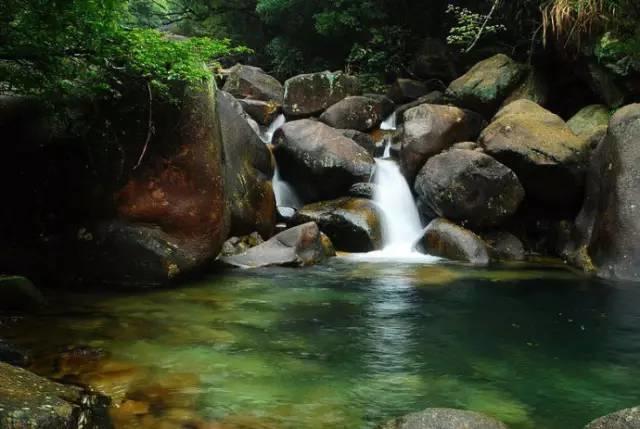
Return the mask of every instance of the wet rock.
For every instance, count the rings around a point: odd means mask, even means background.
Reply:
[[[609,109],[603,105],[590,105],[585,107],[575,114],[567,123],[568,127],[580,138],[587,141],[587,145],[591,148],[597,147],[605,137],[607,132],[609,120]]]
[[[526,68],[505,55],[498,54],[476,64],[468,72],[451,83],[447,90],[447,96],[451,98],[455,105],[476,111],[488,118],[493,115],[504,101],[521,82],[525,76]]]
[[[259,100],[245,99],[240,99],[239,102],[242,106],[245,112],[257,122],[261,125],[266,126],[270,125],[281,112],[281,106],[273,102],[268,102]]]
[[[305,74],[292,77],[285,82],[284,104],[283,109],[286,116],[291,117],[302,117],[309,116],[321,113],[327,108],[348,96],[357,95],[361,92],[360,86],[356,77],[337,72],[324,71],[319,73]]]
[[[273,77],[267,74],[261,68],[245,65],[237,64],[231,68],[225,84],[222,89],[237,98],[247,98],[269,102],[273,102],[277,105],[282,105],[284,97],[284,89],[281,83]]]
[[[584,429],[636,429],[640,427],[640,407],[634,407],[632,408],[624,409],[599,418],[586,425]]]
[[[336,200],[320,202],[304,206],[296,215],[292,221],[298,224],[309,222],[315,222],[330,239],[337,250],[352,252],[366,252],[382,248],[380,213],[374,203],[366,199],[344,197]]]
[[[320,117],[321,121],[335,128],[352,129],[365,132],[371,130],[379,125],[385,117],[382,103],[374,99],[362,96],[349,96],[329,107]]]
[[[394,139],[402,144],[400,155],[400,162],[401,170],[411,185],[417,174],[429,158],[448,148],[455,143],[464,141],[475,140],[485,124],[483,118],[472,112],[449,106],[424,104],[408,110],[404,114],[404,123]]]
[[[221,256],[225,257],[243,253],[251,248],[259,245],[265,242],[258,233],[255,232],[249,235],[241,237],[232,237],[227,240],[224,244],[221,252]]]
[[[397,104],[407,103],[416,100],[432,91],[433,89],[424,83],[416,80],[403,78],[399,78],[392,84],[387,93],[387,97]]]
[[[374,199],[375,188],[377,186],[373,183],[356,183],[349,189],[348,194],[349,196],[359,198]]]
[[[344,136],[351,139],[363,148],[372,156],[376,156],[377,148],[375,143],[373,139],[370,135],[360,131],[347,129],[342,129],[344,130],[339,130],[342,134]]]
[[[7,312],[20,311],[18,312],[33,310],[43,307],[47,301],[38,288],[27,278],[20,276],[4,276],[0,275],[0,311],[9,311]]]
[[[225,196],[231,218],[231,229],[230,234],[237,236],[249,234],[256,231],[266,238],[272,237],[276,221],[276,203],[271,181],[274,171],[274,166],[271,153],[267,147],[244,119],[242,115],[243,110],[239,102],[229,94],[219,90],[216,105],[219,117],[225,158],[224,169],[224,178]]]
[[[490,231],[488,232],[482,232],[481,237],[485,242],[488,248],[491,260],[514,261],[520,261],[525,259],[525,251],[523,243],[514,235],[505,231]]]
[[[514,172],[488,155],[471,150],[453,149],[430,158],[417,176],[414,188],[418,198],[418,206],[427,210],[422,210],[423,217],[432,213],[439,217],[443,217],[472,228],[486,228],[500,225],[516,212],[524,197],[524,190]]]
[[[426,38],[416,53],[410,66],[412,73],[422,79],[437,79],[445,82],[449,82],[458,76],[452,55],[447,44],[438,39],[432,38]]]
[[[372,175],[375,163],[373,158],[367,151],[352,140],[343,136],[340,131],[334,129],[320,122],[306,119],[286,123],[274,135],[274,152],[282,178],[292,185],[304,201],[315,201],[334,198],[345,195],[351,185],[360,182],[367,182]]]
[[[561,118],[528,100],[518,100],[500,110],[492,122],[480,135],[479,142],[485,149],[487,153],[513,170],[523,185],[528,197],[548,207],[563,208],[574,208],[581,199],[584,181],[584,173],[588,160],[589,146],[575,135]]]
[[[443,408],[430,408],[423,411],[406,415],[400,418],[392,420],[378,427],[378,429],[507,429],[506,425],[492,418],[479,413],[469,411]]]
[[[588,174],[587,187],[583,207],[576,221],[580,238],[578,247],[585,247],[599,276],[605,277],[640,281],[640,218],[637,213],[640,199],[640,147],[637,143],[640,139],[640,104],[633,104],[620,109],[611,119],[607,136],[594,155]]]
[[[474,142],[461,142],[455,144],[451,146],[451,149],[470,150],[475,150],[479,148],[479,146]]]
[[[477,265],[486,265],[490,262],[489,251],[484,241],[479,236],[472,232],[443,218],[437,218],[430,223],[425,230],[421,243],[425,252],[432,255],[454,260],[468,262]]]
[[[253,268],[274,265],[297,266],[307,266],[320,263],[336,254],[331,252],[329,245],[314,222],[308,222],[281,232],[264,243],[252,248],[241,254],[223,258],[222,261],[230,265],[245,268]]]
[[[4,363],[0,363],[0,427],[8,429],[38,429],[61,428],[77,428],[81,427],[99,429],[112,427],[108,414],[109,400],[106,396],[90,393],[79,387],[73,386],[67,386],[52,382],[27,371]]]

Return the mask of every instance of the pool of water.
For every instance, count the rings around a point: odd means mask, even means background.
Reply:
[[[86,383],[111,395],[121,406],[113,411],[118,427],[297,428],[373,428],[388,418],[429,407],[455,407],[487,413],[516,429],[535,428],[558,429],[581,428],[593,418],[640,402],[640,286],[602,282],[577,275],[560,266],[520,265],[482,269],[439,263],[364,262],[337,258],[327,265],[305,269],[274,268],[251,271],[229,271],[177,289],[118,295],[79,294],[54,296],[50,311],[34,316],[2,320],[0,337],[19,344],[34,356],[34,371],[63,380]]]

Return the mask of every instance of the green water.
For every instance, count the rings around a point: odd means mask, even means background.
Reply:
[[[640,286],[599,282],[578,276],[561,267],[512,266],[508,268],[476,269],[462,266],[355,262],[337,259],[325,266],[306,269],[270,269],[228,272],[179,289],[114,296],[89,294],[55,297],[54,310],[32,317],[5,320],[0,326],[0,338],[14,340],[36,356],[35,370],[48,375],[86,381],[115,395],[117,400],[154,397],[134,392],[173,379],[163,394],[174,399],[163,401],[167,407],[186,409],[206,422],[221,422],[220,428],[371,428],[388,418],[429,407],[452,407],[480,411],[502,420],[512,428],[579,429],[595,417],[640,403]],[[62,369],[53,363],[63,349],[74,344],[104,349],[108,362],[102,367]],[[155,409],[155,416],[161,420],[167,411]]]

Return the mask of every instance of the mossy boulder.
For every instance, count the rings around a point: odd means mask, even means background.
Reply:
[[[0,427],[7,429],[38,429],[73,428],[110,429],[112,425],[108,410],[111,401],[103,395],[91,393],[79,387],[64,385],[50,381],[25,370],[0,362]]]
[[[526,67],[514,61],[504,54],[498,54],[476,64],[465,74],[452,82],[449,86],[446,93],[455,105],[476,111],[488,118],[494,114],[505,100],[521,83],[526,75]]]
[[[425,252],[430,255],[442,257],[448,259],[470,263],[476,265],[485,265],[489,263],[490,259],[489,250],[482,238],[471,231],[460,226],[444,218],[437,218],[430,222],[425,231],[420,244]]]
[[[524,197],[524,189],[513,171],[488,155],[472,150],[453,149],[431,157],[418,174],[414,187],[423,217],[443,217],[473,228],[488,228],[500,225],[517,211]]]
[[[0,311],[25,311],[37,309],[46,305],[46,300],[42,294],[34,284],[27,278],[20,276],[4,276],[0,275]]]
[[[390,421],[378,427],[378,429],[507,429],[506,425],[488,416],[475,412],[463,410],[440,408],[430,408],[423,411],[410,414]]]
[[[304,206],[292,219],[292,223],[299,224],[313,221],[318,224],[320,228],[330,239],[337,250],[352,252],[366,252],[382,248],[381,222],[380,224],[381,215],[376,205],[371,201],[367,199],[345,197],[336,200],[320,202]]]
[[[584,107],[568,120],[567,124],[572,131],[580,138],[586,141],[591,148],[597,147],[602,141],[606,135],[610,117],[609,110],[606,106],[596,104]]]
[[[231,235],[236,236],[246,235],[256,231],[266,239],[272,236],[276,222],[276,203],[271,181],[274,171],[274,165],[271,153],[267,147],[243,117],[243,109],[239,102],[228,93],[219,90],[217,100],[217,108],[220,121],[225,160],[224,167],[225,198],[230,211],[231,221]]]
[[[375,163],[373,157],[363,148],[351,139],[346,137],[339,131],[320,122],[308,119],[302,119],[284,124],[274,135],[274,152],[281,177],[290,184],[304,201],[309,202],[336,198],[346,194],[351,185],[360,182],[368,182],[373,173]]]
[[[261,68],[239,64],[237,64],[230,69],[225,83],[222,89],[237,98],[246,98],[268,102],[271,102],[279,106],[282,105],[284,97],[284,89],[282,84],[275,78],[267,74]]]
[[[322,113],[327,108],[348,96],[359,95],[361,91],[358,79],[353,76],[347,75],[341,72],[333,72],[325,71],[317,73],[297,75],[287,80],[284,86],[284,104],[283,109],[285,114],[289,117],[306,117]]]
[[[501,109],[488,127],[483,130],[479,138],[479,142],[486,152],[514,171],[523,185],[528,197],[548,207],[561,208],[573,208],[581,201],[584,182],[584,175],[590,151],[588,144],[576,136],[561,118],[529,100],[520,99]]]
[[[331,242],[323,235],[317,225],[313,221],[286,230],[276,235],[267,241],[236,255],[223,257],[222,261],[230,265],[245,268],[254,268],[274,265],[291,266],[308,266],[320,263],[335,255]]]
[[[329,107],[320,117],[321,121],[335,128],[356,130],[364,132],[369,131],[380,125],[385,116],[382,102],[365,96],[349,96]]]
[[[480,115],[451,106],[423,104],[408,110],[404,113],[403,123],[393,140],[401,143],[400,162],[401,170],[409,182],[413,183],[417,174],[429,158],[448,148],[455,143],[470,140],[475,140],[486,123]]]

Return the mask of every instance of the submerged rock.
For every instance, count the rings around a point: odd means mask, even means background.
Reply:
[[[473,228],[484,228],[498,226],[515,213],[524,197],[524,190],[514,172],[488,155],[472,150],[453,149],[430,158],[417,176],[414,188],[418,198],[418,204],[424,217],[428,218],[430,214],[449,219]]]
[[[269,240],[240,254],[220,259],[230,265],[246,268],[253,268],[274,265],[297,266],[308,266],[323,262],[327,258],[336,255],[331,246],[331,242],[324,237],[315,222],[309,222],[284,231],[276,235]]]
[[[282,105],[284,97],[284,89],[281,83],[273,77],[267,74],[261,68],[245,65],[237,64],[231,68],[225,84],[222,89],[227,92],[238,98],[247,98],[269,102],[273,102],[278,105]]]
[[[503,102],[522,81],[525,76],[526,68],[522,65],[517,63],[510,58],[503,54],[498,54],[476,64],[468,72],[451,83],[447,90],[447,96],[451,98],[456,105],[476,111],[489,118],[495,113]]]
[[[599,418],[586,425],[584,429],[635,429],[640,428],[640,406],[621,410]]]
[[[546,206],[561,208],[572,208],[579,202],[582,195],[584,176],[590,150],[589,146],[575,135],[561,118],[529,100],[518,100],[500,110],[490,125],[482,131],[479,141],[487,153],[513,170],[520,180],[525,189],[527,196]]]
[[[4,276],[0,275],[0,311],[24,311],[33,310],[41,307],[46,304],[46,300],[38,288],[27,278],[20,276]]]
[[[378,429],[507,429],[506,425],[492,418],[479,413],[469,411],[443,408],[430,408],[423,411],[410,414],[390,421],[378,427]]]
[[[30,372],[4,363],[0,363],[0,427],[7,429],[42,429],[65,428],[79,428],[106,429],[112,427],[108,412],[110,401],[107,397],[97,394],[90,393],[80,387],[64,385],[49,381]]]
[[[352,252],[365,252],[380,249],[382,245],[380,214],[377,207],[371,200],[346,197],[331,201],[324,201],[304,206],[293,218],[293,222],[298,224],[312,221],[318,224],[320,228],[331,240],[337,250]]]
[[[225,160],[224,165],[224,176],[225,197],[231,217],[231,229],[230,234],[237,236],[246,235],[256,231],[266,238],[270,238],[273,234],[276,222],[276,203],[271,181],[274,171],[273,159],[270,151],[242,116],[243,110],[239,102],[229,94],[219,90],[216,105],[220,121]]]
[[[309,116],[321,113],[327,108],[348,96],[354,95],[358,95],[361,91],[359,83],[356,77],[337,72],[324,71],[319,73],[305,74],[292,77],[285,82],[284,103],[283,108],[285,115],[292,117],[302,117]]]
[[[367,151],[352,140],[343,136],[341,132],[320,122],[308,119],[304,119],[287,123],[277,130],[274,136],[274,152],[282,178],[291,184],[304,201],[315,201],[334,198],[345,195],[351,185],[360,182],[368,182],[373,173],[375,163],[373,158]]]
[[[329,107],[320,117],[321,121],[335,128],[350,129],[361,131],[369,131],[378,126],[385,118],[385,114],[382,102],[365,96],[349,96]]]
[[[488,248],[482,238],[470,231],[443,218],[437,218],[430,223],[425,230],[423,238],[421,243],[426,253],[432,255],[454,260],[472,263],[478,265],[484,265],[488,264],[490,260]]]
[[[580,237],[580,246],[585,246],[598,274],[603,277],[640,281],[640,217],[638,213],[640,205],[640,135],[640,104],[633,104],[620,109],[611,119],[607,136],[594,155],[593,162],[588,173],[587,188],[583,208],[576,222]]]
[[[474,113],[450,106],[424,104],[407,110],[404,114],[404,122],[395,139],[401,142],[400,162],[401,170],[411,185],[414,181],[415,177],[429,158],[448,148],[455,143],[470,140],[475,140],[485,123],[482,117]]]

